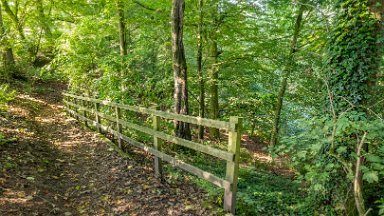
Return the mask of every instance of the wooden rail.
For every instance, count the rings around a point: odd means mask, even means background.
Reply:
[[[122,141],[139,148],[154,155],[154,169],[156,174],[161,177],[162,175],[162,161],[167,161],[173,166],[182,169],[208,181],[219,187],[224,188],[224,209],[234,214],[235,209],[239,164],[240,140],[241,135],[242,118],[236,117],[231,117],[229,122],[208,119],[165,112],[152,109],[115,103],[66,93],[64,93],[64,101],[67,112],[78,120],[84,121],[86,126],[91,125],[95,126],[98,132],[106,131],[117,137],[118,147],[122,148]],[[228,130],[228,151],[218,149],[198,143],[173,136],[164,132],[160,131],[160,124],[161,118],[170,119],[202,126]],[[161,140],[167,141],[182,146],[207,154],[226,161],[226,175],[225,179],[220,178],[210,173],[168,155],[161,151]],[[135,124],[121,118],[123,111],[131,111],[152,116],[152,128]],[[133,129],[153,136],[153,147],[148,146],[124,135],[124,128]],[[109,115],[100,111],[100,105],[109,107],[114,109],[114,116]],[[101,124],[101,119],[106,119],[115,123],[116,127],[112,128]],[[89,114],[94,114],[95,120],[89,118]]]

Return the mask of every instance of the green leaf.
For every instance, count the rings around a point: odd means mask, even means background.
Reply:
[[[378,177],[378,172],[376,171],[370,171],[366,173],[364,173],[363,179],[367,181],[369,183],[378,182],[379,178]]]
[[[367,162],[368,161],[374,163],[382,163],[383,161],[384,160],[380,157],[376,155],[370,154],[366,155]]]
[[[346,152],[347,151],[347,147],[346,146],[342,146],[338,148],[337,147],[337,151],[336,149],[337,153],[341,154]]]

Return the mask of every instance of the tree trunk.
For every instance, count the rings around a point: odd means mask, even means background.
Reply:
[[[184,11],[185,5],[184,0],[173,0],[172,3],[172,57],[173,61],[174,81],[174,109],[175,113],[187,115],[189,114],[188,103],[188,96],[187,73],[187,67],[184,48],[183,39],[183,27]],[[175,134],[179,137],[186,139],[191,139],[190,124],[178,121],[175,121]]]
[[[290,53],[288,59],[287,66],[282,75],[283,77],[278,95],[276,103],[275,112],[272,129],[271,136],[270,145],[272,146],[276,145],[278,139],[279,131],[279,125],[281,116],[281,112],[283,104],[283,101],[288,83],[288,79],[295,63],[295,59],[294,56],[297,51],[297,46],[298,38],[301,27],[302,20],[303,14],[305,7],[304,5],[301,5],[296,18],[293,36],[291,44],[291,48]]]
[[[203,18],[203,0],[199,0],[198,3],[199,15],[199,19],[197,33],[197,71],[199,83],[199,117],[204,118],[205,116],[205,96],[204,79],[202,71],[202,49],[203,51],[202,38]],[[204,134],[204,128],[203,126],[199,126],[198,138],[203,140]]]
[[[376,35],[376,37],[381,37],[384,33],[384,0],[369,0],[368,2],[369,8],[368,6],[369,11],[374,18],[376,18],[377,24],[375,29],[373,29],[373,35]],[[382,58],[384,45],[383,40],[380,40],[380,43],[377,44],[376,54],[373,56],[379,56],[379,58],[377,58],[378,61],[375,68],[376,72],[377,73],[373,73],[368,81],[369,94],[374,95],[378,93],[380,94],[380,92],[375,92],[375,87],[377,83],[378,77],[380,73],[380,67],[382,59],[380,55]]]
[[[40,17],[39,18],[41,25],[41,26],[44,30],[45,33],[49,40],[53,39],[52,38],[52,33],[48,19],[45,15],[44,11],[43,2],[42,0],[37,0],[36,2],[36,6]]]
[[[354,178],[353,182],[354,196],[356,208],[359,216],[364,216],[366,213],[364,202],[363,193],[363,188],[362,177],[361,166],[363,166],[363,163],[364,159],[361,154],[361,151],[363,147],[367,133],[365,133],[362,138],[356,149],[357,157],[355,168]]]
[[[124,59],[123,57],[127,55],[128,54],[127,47],[127,39],[126,35],[127,35],[125,24],[124,7],[122,0],[117,0],[116,4],[117,8],[118,21],[119,35],[119,46],[120,50],[121,62],[120,77],[123,78],[127,75],[126,74],[127,69],[125,68]],[[121,91],[123,91],[123,92],[127,89],[127,85],[126,82],[122,81],[120,85],[121,85]]]
[[[217,35],[217,31],[219,27],[219,0],[213,0],[210,2],[211,6],[210,11],[211,15],[212,23],[210,27],[210,30],[207,36],[208,46],[208,58],[207,58],[209,66],[208,72],[207,91],[209,99],[208,102],[208,110],[209,118],[214,119],[219,119],[218,84],[218,57],[219,55],[218,50]],[[209,133],[212,138],[218,139],[220,135],[218,129],[214,128],[209,128]]]
[[[9,67],[13,67],[15,66],[15,62],[12,48],[6,48],[6,66]]]
[[[119,29],[119,37],[120,51],[120,55],[123,56],[127,55],[127,50],[126,35],[126,31],[124,13],[124,6],[121,0],[117,0],[117,9],[119,20],[119,25],[118,23]]]
[[[0,5],[0,32],[2,39],[3,37],[3,42],[2,46],[5,47],[4,61],[4,65],[9,68],[9,67],[13,67],[15,64],[15,62],[12,48],[11,48],[6,36],[6,32],[5,27],[3,21],[2,10],[1,3]]]
[[[218,48],[216,36],[216,32],[211,32],[211,34],[209,40],[209,51],[208,49],[209,54],[208,58],[211,65],[210,64],[210,69],[208,70],[209,82],[208,95],[209,93],[209,108],[210,116],[208,116],[212,119],[218,119],[219,115],[218,91],[218,65],[217,67],[218,59]],[[213,138],[219,138],[219,130],[216,128],[210,128],[210,136]]]

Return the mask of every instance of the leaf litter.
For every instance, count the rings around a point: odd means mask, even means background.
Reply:
[[[111,150],[107,143],[93,132],[84,128],[77,122],[66,115],[63,110],[61,92],[66,88],[64,84],[58,82],[38,83],[39,88],[46,88],[45,94],[31,92],[17,97],[11,104],[8,111],[0,120],[0,132],[13,141],[0,144],[0,215],[120,215],[218,215],[212,210],[202,206],[207,199],[207,195],[186,179],[177,181],[162,181],[153,174],[151,156],[136,153],[132,155],[132,159],[120,157],[117,153]]]

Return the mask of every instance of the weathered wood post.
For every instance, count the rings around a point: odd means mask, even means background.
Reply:
[[[64,95],[63,97],[65,109],[66,107],[69,111],[71,109],[70,106],[65,102],[69,101],[70,103],[70,100],[68,96]],[[70,117],[71,116],[73,115],[71,113],[67,111],[67,115],[68,113]]]
[[[95,119],[97,124],[96,126],[98,134],[99,133],[101,133],[100,122],[100,118],[98,114],[99,110],[100,104],[96,102],[94,102],[95,115]]]
[[[163,174],[162,164],[162,160],[158,157],[155,156],[154,159],[154,166],[155,174],[161,178],[162,178]],[[152,117],[153,119],[153,126],[154,130],[158,131],[160,128],[160,117],[158,116],[153,115]],[[154,136],[154,148],[159,151],[161,151],[161,141],[155,134]]]
[[[122,141],[121,137],[122,131],[122,126],[120,122],[121,116],[121,109],[117,106],[115,106],[116,122],[117,130],[118,134],[117,135],[117,139],[118,145],[121,150],[122,147]]]
[[[78,103],[78,99],[74,98],[73,99],[73,103],[76,105],[80,105]],[[76,107],[71,108],[77,113],[80,114],[79,109]],[[79,121],[79,119],[78,115],[75,115],[76,120]]]
[[[232,213],[233,214],[235,213],[236,201],[237,186],[238,180],[239,165],[240,149],[241,134],[242,126],[242,118],[238,117],[230,117],[231,128],[229,132],[228,141],[228,151],[235,155],[233,161],[227,161],[226,172],[226,180],[230,182],[231,184],[229,188],[225,188],[224,197],[224,210]]]
[[[86,119],[87,118],[87,114],[86,110],[87,106],[86,105],[86,101],[84,100],[82,100],[82,107],[84,108],[83,111],[83,115]],[[87,128],[88,126],[88,122],[85,118],[84,120],[84,123]]]

